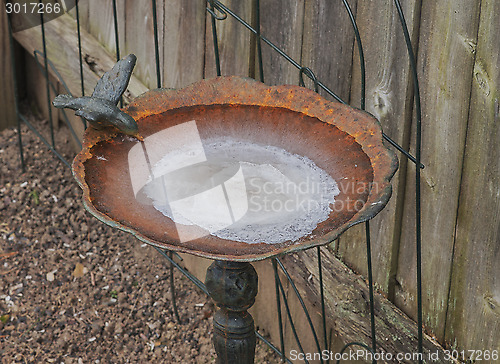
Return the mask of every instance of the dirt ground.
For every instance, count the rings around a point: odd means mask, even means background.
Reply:
[[[156,251],[123,232],[112,229],[97,220],[84,210],[81,201],[81,191],[72,177],[70,169],[58,160],[27,128],[23,127],[23,138],[26,172],[22,173],[18,151],[16,130],[10,129],[0,132],[0,358],[3,363],[215,363],[215,352],[211,343],[212,318],[215,307],[209,298],[191,284],[189,280],[176,270],[174,275],[181,323],[175,321],[172,310],[168,264]],[[56,133],[57,149],[71,161],[72,155],[70,137],[64,127]],[[258,341],[256,363],[278,363],[279,359],[263,344]],[[32,120],[47,133],[47,123]]]

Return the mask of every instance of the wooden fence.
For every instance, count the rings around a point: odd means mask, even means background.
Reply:
[[[444,345],[462,350],[500,350],[500,21],[500,2],[496,0],[402,0],[402,4],[417,60],[423,111],[422,202],[423,311],[426,330]],[[261,0],[261,33],[301,64],[311,68],[322,82],[355,107],[360,106],[361,80],[358,49],[347,13],[341,0]],[[415,116],[413,88],[405,42],[393,0],[349,1],[360,30],[366,61],[366,109],[379,119],[386,134],[413,153],[415,141]],[[393,181],[393,195],[387,207],[372,221],[374,276],[380,292],[412,318],[416,319],[415,166],[400,154],[400,167]],[[215,76],[211,23],[202,0],[158,0],[157,5],[163,87],[182,87],[202,78]],[[151,1],[117,0],[121,54],[136,53],[138,62],[134,76],[147,87],[154,89],[156,82]],[[217,22],[223,75],[256,76],[257,72],[255,38],[240,24],[230,18]],[[115,46],[111,0],[97,1],[81,1],[80,12],[88,63],[93,59],[98,65],[110,62],[103,53],[92,53],[92,36],[113,55]],[[366,276],[366,250],[363,227],[353,227],[331,246],[332,252],[354,270]],[[263,44],[265,82],[269,84],[298,83],[298,70]],[[255,25],[255,1],[225,0],[225,4],[249,23]],[[38,45],[28,35],[16,34],[16,39],[31,52]],[[67,58],[77,65],[75,42],[72,51],[66,50]],[[68,67],[68,77],[76,77],[80,73]],[[88,87],[92,89],[96,78],[89,77]]]

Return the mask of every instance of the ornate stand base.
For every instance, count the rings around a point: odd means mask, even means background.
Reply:
[[[254,364],[256,339],[253,318],[247,311],[254,303],[257,292],[257,285],[258,279],[256,271],[250,263],[242,262],[215,261],[207,270],[205,283],[210,295],[220,308],[214,315],[214,327],[213,340],[217,356],[217,364]]]

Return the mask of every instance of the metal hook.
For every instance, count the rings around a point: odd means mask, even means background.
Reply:
[[[207,7],[206,10],[210,13],[212,17],[218,20],[224,20],[227,18],[227,14],[220,5],[218,1],[211,0],[207,0],[208,3],[210,3],[210,7]],[[215,9],[219,11],[222,14],[218,16],[214,11]]]
[[[307,67],[301,67],[299,71],[299,84],[300,86],[305,87],[303,76],[304,72],[314,83],[314,88],[316,93],[320,92],[319,91],[319,80],[311,69]]]

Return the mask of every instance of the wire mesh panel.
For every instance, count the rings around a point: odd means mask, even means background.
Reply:
[[[213,70],[204,73],[219,76],[226,72],[222,59],[222,53],[231,53],[232,49],[221,49],[219,42],[218,31],[224,22],[234,22],[230,27],[240,27],[252,45],[245,54],[251,61],[244,66],[249,68],[249,72],[262,82],[280,80],[280,70],[266,69],[263,53],[272,52],[270,57],[285,62],[290,69],[294,69],[298,75],[298,81],[301,86],[310,85],[316,91],[338,102],[355,104],[364,110],[366,105],[366,69],[362,39],[353,11],[346,0],[340,2],[345,12],[345,16],[352,28],[357,58],[352,62],[359,67],[359,71],[352,72],[359,80],[359,95],[350,94],[350,100],[344,100],[340,95],[347,94],[345,87],[338,93],[328,87],[302,59],[314,62],[301,55],[291,47],[292,51],[300,58],[294,58],[269,39],[274,35],[261,33],[262,7],[260,1],[256,0],[252,9],[252,19],[246,20],[221,1],[208,0],[206,10],[208,15],[207,26],[208,38],[213,44],[213,59],[205,59],[205,64],[213,66]],[[256,336],[262,340],[285,362],[292,362],[286,353],[284,333],[286,325],[290,328],[297,347],[302,354],[306,353],[301,342],[303,335],[312,336],[315,350],[319,353],[331,349],[329,329],[327,323],[323,273],[325,266],[322,260],[322,248],[318,247],[315,251],[317,262],[319,285],[320,309],[322,320],[320,327],[316,327],[302,295],[280,257],[271,259],[274,277],[279,343],[273,344],[257,331]],[[417,296],[417,312],[418,336],[416,352],[423,354],[422,308],[421,201],[420,183],[421,155],[422,115],[415,57],[408,28],[399,0],[393,0],[401,27],[396,31],[403,36],[408,54],[416,118],[414,137],[414,154],[410,153],[387,134],[383,135],[384,139],[415,167],[415,236]],[[368,281],[368,295],[370,319],[370,342],[348,342],[340,351],[341,358],[335,361],[340,362],[345,351],[353,347],[361,347],[373,354],[378,352],[372,255],[372,247],[370,223],[366,221],[364,229],[365,239],[366,269]],[[153,38],[147,40],[154,51],[154,86],[162,88],[162,54],[167,51],[160,49],[159,32],[167,21],[168,12],[163,13],[163,24],[158,18],[156,0],[151,0],[152,18],[151,22]],[[35,52],[35,58],[46,79],[46,90],[49,115],[52,111],[50,94],[56,94],[56,86],[52,84],[48,75],[50,70],[65,87],[67,93],[71,94],[62,77],[47,55],[45,25],[41,14],[42,49]],[[177,268],[199,288],[208,293],[205,285],[175,261],[174,257],[175,253],[158,248],[155,249],[170,262],[170,281],[175,317],[180,321],[176,300],[175,286],[172,273],[173,268]],[[23,146],[21,138],[20,125],[24,123],[39,136],[49,149],[69,167],[70,163],[59,154],[55,144],[53,127],[50,122],[50,138],[44,138],[32,124],[18,111],[18,124],[20,156],[24,168]],[[306,333],[299,332],[296,328],[290,304],[290,294],[286,293],[283,278],[287,283],[303,311],[310,330]],[[84,74],[79,2],[76,0],[77,41],[81,94],[85,96],[87,83]],[[116,61],[121,58],[120,26],[117,2],[112,0],[112,24]],[[78,141],[75,130],[64,113],[64,118],[74,138]],[[317,41],[318,34],[308,33],[311,42]],[[329,359],[320,358],[320,362],[330,362]],[[87,128],[86,121],[82,119],[83,126]],[[423,355],[417,360],[423,363]],[[11,49],[13,40],[10,33]],[[122,107],[124,100],[119,100]]]

